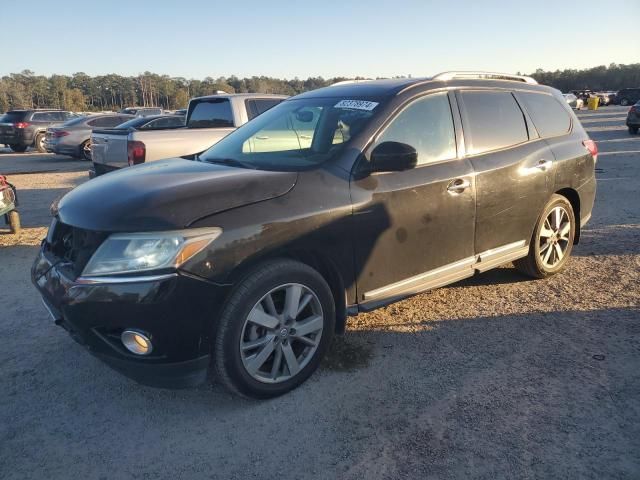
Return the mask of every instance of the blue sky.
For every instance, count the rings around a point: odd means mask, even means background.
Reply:
[[[640,30],[630,28],[640,17],[640,0],[506,1],[461,0],[439,1],[378,0],[246,1],[108,1],[98,2],[69,0],[24,2],[0,0],[0,46],[0,75],[30,69],[40,74],[85,72],[92,75],[110,73],[129,75],[146,71],[190,78],[264,75],[284,78],[316,76],[384,76],[403,75],[424,76],[451,69],[531,72],[540,67],[546,69],[582,68],[604,64],[640,62]]]

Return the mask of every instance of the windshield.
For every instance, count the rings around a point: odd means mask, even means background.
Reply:
[[[249,168],[272,170],[298,170],[308,168],[323,163],[344,149],[349,140],[363,130],[376,110],[379,99],[355,100],[339,98],[309,98],[282,102],[224,138],[200,156],[200,160],[216,163],[222,163]]]

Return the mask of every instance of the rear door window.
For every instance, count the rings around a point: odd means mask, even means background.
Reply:
[[[527,141],[529,138],[523,113],[511,92],[497,91],[460,91],[463,107],[462,114],[466,148],[468,154],[477,154],[489,151],[510,147]]]
[[[54,112],[37,112],[33,114],[32,120],[35,122],[50,122],[58,120],[54,117]]]
[[[226,128],[234,126],[232,110],[229,100],[225,98],[211,99],[198,100],[190,108],[190,113],[188,117],[187,124],[188,128]]]
[[[566,109],[551,95],[542,93],[524,92],[518,92],[518,98],[522,100],[524,107],[529,114],[539,134],[544,138],[559,136],[568,133],[571,127],[571,119]]]
[[[436,93],[419,99],[410,104],[396,116],[379,137],[375,144],[391,141],[407,144],[415,148],[418,154],[418,165],[455,158],[457,154],[456,148],[454,127],[450,104],[446,93]]]

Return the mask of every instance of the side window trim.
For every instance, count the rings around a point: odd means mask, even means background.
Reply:
[[[512,94],[514,97],[524,116],[529,139],[527,141],[533,141],[542,138],[536,127],[534,123],[521,98],[519,98],[517,91],[513,91]]]
[[[456,156],[448,158],[416,165],[413,170],[421,168],[448,162],[462,158],[458,142],[459,132],[462,132],[461,123],[460,124],[460,130],[457,129],[456,120],[456,115],[454,111],[454,107],[451,100],[451,91],[441,89],[439,90],[430,90],[426,92],[421,92],[407,99],[393,111],[372,137],[365,149],[367,161],[369,159],[371,151],[380,138],[395,119],[407,109],[412,104],[429,96],[437,94],[446,94],[452,118],[453,127],[455,138]],[[462,141],[462,134],[460,138]]]

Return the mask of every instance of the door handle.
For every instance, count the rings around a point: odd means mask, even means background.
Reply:
[[[541,159],[538,163],[534,168],[544,171],[545,171],[552,166],[552,161],[548,160]]]
[[[471,186],[471,184],[469,180],[459,178],[454,180],[449,183],[447,187],[447,191],[452,194],[459,194]]]
[[[259,140],[265,140],[269,139],[269,136],[256,136],[255,138]]]

